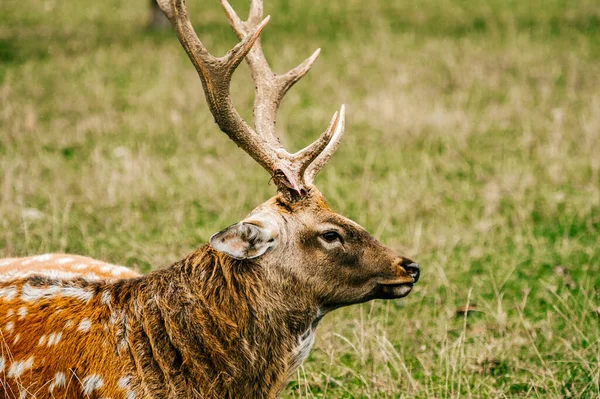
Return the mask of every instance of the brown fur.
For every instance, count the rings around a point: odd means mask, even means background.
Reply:
[[[341,306],[385,296],[379,282],[404,284],[410,277],[401,265],[406,260],[385,247],[354,223],[331,211],[316,190],[305,203],[286,204],[278,196],[257,208],[247,220],[255,224],[267,220],[278,225],[277,245],[257,259],[236,260],[206,245],[169,267],[143,276],[124,279],[107,279],[123,271],[120,267],[70,255],[45,255],[43,264],[36,265],[35,258],[3,260],[4,265],[0,272],[10,277],[15,270],[28,276],[0,281],[0,323],[1,339],[0,366],[4,397],[65,398],[275,398],[283,388],[287,379],[308,353],[318,323],[326,312]],[[333,227],[344,236],[344,244],[329,245],[320,240],[320,226]],[[76,272],[86,277],[56,278],[47,272]],[[91,279],[94,270],[99,280]],[[37,270],[38,275],[27,275]]]

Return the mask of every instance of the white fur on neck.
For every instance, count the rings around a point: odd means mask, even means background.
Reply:
[[[288,375],[291,376],[296,370],[304,361],[307,358],[314,343],[316,334],[315,333],[316,329],[313,327],[308,328],[304,333],[297,337],[297,346],[293,350],[290,356],[289,366],[288,371]]]

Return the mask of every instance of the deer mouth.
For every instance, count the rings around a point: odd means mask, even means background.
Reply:
[[[381,299],[394,299],[401,298],[407,296],[411,292],[413,287],[413,283],[399,283],[397,284],[378,284],[378,293],[377,297]]]

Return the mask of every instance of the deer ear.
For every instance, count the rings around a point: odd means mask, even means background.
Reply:
[[[265,219],[261,218],[251,217],[251,218],[228,227],[212,236],[209,241],[213,248],[230,256],[239,260],[256,258],[262,255],[268,250],[277,244],[279,235],[275,224]]]

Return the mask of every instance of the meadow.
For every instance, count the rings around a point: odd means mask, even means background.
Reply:
[[[317,178],[317,184],[335,210],[359,222],[383,242],[420,262],[423,278],[408,297],[395,301],[377,301],[332,312],[319,326],[316,347],[284,392],[284,398],[600,398],[600,3],[596,0],[486,0],[324,1],[266,0],[265,11],[273,17],[263,34],[264,49],[275,72],[290,69],[321,46],[322,55],[309,74],[288,93],[279,112],[278,129],[287,148],[297,149],[312,141],[324,129],[332,113],[343,103],[347,104],[346,138],[330,163]],[[148,10],[146,1],[4,0],[0,14],[0,257],[54,252],[79,253],[146,272],[170,264],[207,241],[211,234],[237,221],[276,192],[266,173],[218,130],[206,106],[199,79],[172,31],[152,32],[146,29]],[[187,1],[199,36],[212,52],[220,55],[237,42],[216,0]],[[252,115],[253,87],[245,64],[234,75],[234,100],[248,121]],[[244,15],[247,2],[238,0],[231,3]]]

